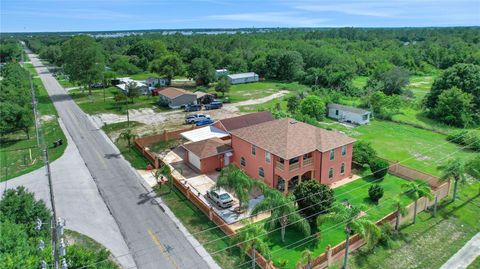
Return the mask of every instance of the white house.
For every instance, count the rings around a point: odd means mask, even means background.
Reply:
[[[353,107],[346,106],[338,104],[328,104],[328,117],[336,119],[341,122],[347,122],[361,125],[368,124],[371,116],[371,112],[369,111]]]
[[[216,72],[216,76],[219,77],[223,76],[227,76],[229,73],[227,69],[217,69]]]
[[[228,75],[228,78],[231,84],[238,84],[251,82],[255,82],[259,80],[259,76],[256,73],[252,72],[247,72],[249,73],[244,73],[234,74]]]
[[[115,86],[120,89],[122,92],[127,93],[128,91],[128,84],[131,83],[137,87],[139,87],[142,95],[148,95],[152,92],[151,91],[148,86],[144,83],[143,82],[134,80],[128,77],[124,77],[126,78],[119,78],[117,79],[121,82]]]
[[[149,87],[151,87],[155,88],[158,86],[164,87],[170,85],[170,80],[167,78],[150,77],[145,80],[145,84]]]

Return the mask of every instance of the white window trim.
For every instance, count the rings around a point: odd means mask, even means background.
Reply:
[[[329,155],[329,160],[333,161],[334,159],[335,161],[335,149],[331,149],[333,150],[330,150]],[[333,158],[331,157],[332,155],[332,151],[333,153]]]
[[[267,163],[271,163],[271,153],[267,151],[265,151],[265,162]],[[267,157],[268,155],[268,159]]]
[[[328,178],[331,179],[333,179],[334,175],[334,168],[332,167],[330,168],[329,169],[328,174]],[[332,171],[332,175],[330,178],[330,171]]]
[[[346,145],[342,146],[341,152],[342,150],[342,156],[346,156],[347,154],[347,146]],[[343,153],[345,152],[345,154]],[[345,151],[344,150],[345,148]]]

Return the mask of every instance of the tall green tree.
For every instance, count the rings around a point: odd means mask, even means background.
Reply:
[[[124,140],[128,143],[127,144],[130,152],[131,149],[131,146],[132,140],[136,138],[137,136],[137,135],[133,133],[131,129],[127,129],[126,131],[122,132],[119,136],[119,138]]]
[[[193,59],[189,67],[188,72],[188,76],[193,79],[199,83],[203,85],[207,85],[214,81],[216,75],[215,70],[212,64],[208,59],[204,58],[196,58],[194,59]]]
[[[274,230],[279,224],[281,231],[281,239],[283,243],[285,240],[285,236],[286,228],[289,223],[295,227],[306,236],[310,235],[311,229],[307,220],[305,219],[298,213],[292,196],[286,197],[278,191],[273,189],[265,189],[264,194],[263,192],[265,198],[256,205],[252,211],[251,215],[255,215],[261,212],[270,211],[271,215],[267,221],[266,225],[268,230]]]
[[[473,124],[474,119],[475,119],[473,111],[474,111],[474,99],[471,93],[463,92],[459,88],[454,87],[454,88],[444,91],[438,96],[437,103],[435,107],[431,109],[431,115],[436,119],[444,123],[460,127],[465,127]]]
[[[229,91],[231,87],[231,84],[227,77],[222,76],[224,77],[219,78],[215,86],[215,90],[222,93],[222,96],[225,96],[225,93]]]
[[[441,171],[442,172],[440,177],[439,178],[440,181],[447,181],[453,179],[454,181],[454,188],[452,201],[454,202],[456,200],[457,196],[458,187],[458,183],[466,180],[465,173],[466,173],[465,164],[459,159],[451,159],[445,164],[438,167]]]
[[[257,250],[264,257],[268,259],[270,255],[270,250],[267,241],[264,240],[269,237],[261,236],[268,234],[262,226],[257,224],[248,224],[238,231],[235,237],[235,241],[238,245],[241,250],[241,253],[244,254],[253,249]],[[256,264],[256,260],[252,257],[252,267],[255,268]],[[243,254],[242,257],[246,257]]]
[[[309,221],[312,226],[315,223],[318,216],[322,214],[326,214],[330,209],[335,200],[333,190],[329,186],[322,184],[315,180],[306,180],[308,181],[303,181],[299,184],[298,184],[293,193],[297,202],[299,211],[301,215]]]
[[[105,67],[105,58],[101,47],[92,37],[84,35],[78,35],[66,41],[62,46],[62,54],[65,72],[69,75],[70,79],[88,88],[91,96],[91,85],[96,82],[102,82],[103,78],[102,78]]]
[[[300,102],[300,108],[299,110],[302,114],[307,115],[317,120],[321,120],[325,118],[326,108],[325,103],[320,97],[313,95],[309,95]]]
[[[426,182],[420,180],[417,180],[413,181],[409,181],[409,182],[402,185],[402,187],[405,191],[405,194],[409,196],[413,199],[414,199],[414,207],[413,224],[417,223],[416,222],[417,213],[418,201],[420,198],[425,197],[430,200],[434,198],[432,193],[431,188]]]
[[[395,225],[394,227],[397,232],[400,226],[400,218],[401,216],[405,216],[408,212],[406,207],[401,201],[398,197],[394,201],[394,207],[396,214],[396,218]]]
[[[343,265],[343,269],[347,268],[349,249],[350,243],[349,239],[353,232],[358,233],[365,241],[369,249],[379,240],[381,233],[380,229],[374,222],[358,216],[364,208],[363,206],[357,206],[348,203],[336,203],[332,208],[332,212],[317,219],[317,224],[319,226],[326,222],[338,223],[345,224],[345,232],[346,238],[345,253]]]
[[[150,71],[155,73],[159,75],[159,76],[163,76],[171,80],[176,76],[184,75],[184,65],[180,57],[176,54],[168,54],[163,57],[159,59],[153,60],[150,64]]]

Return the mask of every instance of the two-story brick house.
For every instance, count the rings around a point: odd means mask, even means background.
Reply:
[[[315,179],[321,183],[328,185],[351,176],[352,150],[352,143],[356,140],[341,133],[323,129],[291,119],[286,118],[264,122],[231,131],[232,162],[243,170],[251,177],[262,180],[268,185],[286,193],[303,180]]]

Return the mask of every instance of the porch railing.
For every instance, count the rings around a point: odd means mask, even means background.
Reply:
[[[307,158],[309,159],[304,159],[303,162],[303,166],[307,166],[312,164],[313,162],[313,158]]]
[[[300,165],[298,161],[297,163],[291,164],[289,166],[289,171],[293,171],[299,169],[299,165]]]
[[[276,164],[276,168],[277,168],[283,171],[284,169],[284,164],[277,161]]]

